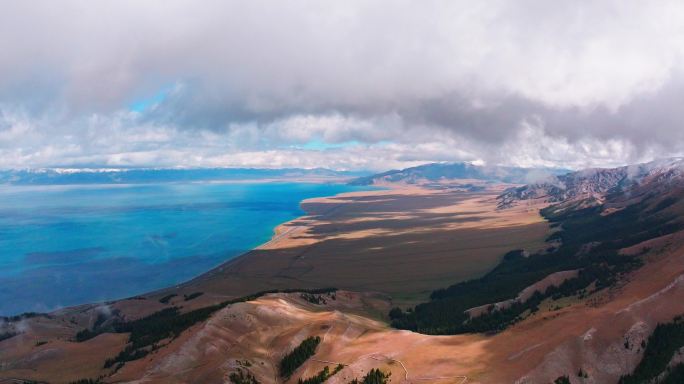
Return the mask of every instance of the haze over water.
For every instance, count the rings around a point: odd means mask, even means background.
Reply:
[[[14,186],[0,187],[0,315],[10,315],[28,311],[46,311],[64,306],[127,297],[183,282],[265,242],[272,236],[274,226],[304,214],[299,205],[303,199],[336,194],[360,188],[336,184],[285,183],[161,183],[140,185]]]

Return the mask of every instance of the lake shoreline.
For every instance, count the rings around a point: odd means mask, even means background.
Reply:
[[[446,190],[413,185],[397,185],[393,188],[371,191],[347,192],[333,196],[308,199],[301,203],[307,214],[278,225],[269,241],[183,284],[156,292],[153,298],[174,292],[184,293],[205,292],[205,305],[266,290],[279,289],[310,289],[332,287],[346,290],[392,294],[402,302],[415,303],[425,299],[432,290],[481,275],[498,264],[502,255],[521,244],[528,244],[530,248],[543,247],[548,226],[535,207],[522,207],[491,216],[486,213],[496,209],[496,197],[507,185],[493,186],[486,191]],[[434,265],[452,264],[445,267],[425,269],[417,255],[430,255]],[[474,254],[467,243],[459,240],[469,238],[489,245]]]
[[[1,300],[5,303],[0,314],[10,316],[27,312],[49,312],[86,303],[116,301],[174,287],[192,280],[273,240],[277,228],[306,214],[301,208],[302,202],[311,197],[329,196],[360,189],[340,183],[315,183],[286,180],[253,183],[175,183],[96,186],[92,185],[40,188],[33,186],[6,187],[6,207],[0,206],[0,211],[5,212],[5,223],[0,222],[0,229],[22,231],[0,245],[14,249],[14,254],[5,254],[5,263],[19,263],[12,268],[28,268],[26,273],[21,269],[0,279],[6,290]],[[38,231],[12,218],[12,214],[43,221]],[[151,265],[140,251],[142,245],[152,258]],[[23,241],[24,248],[13,246],[9,241]],[[25,241],[28,235],[36,237],[33,241]],[[164,284],[164,279],[176,280]],[[9,208],[15,200],[20,203]],[[117,226],[109,225],[112,220]]]

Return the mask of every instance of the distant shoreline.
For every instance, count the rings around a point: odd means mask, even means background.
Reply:
[[[415,303],[425,299],[425,295],[433,290],[482,275],[500,262],[501,255],[516,247],[535,249],[543,247],[548,226],[535,209],[520,207],[495,216],[488,215],[496,208],[496,197],[507,185],[493,185],[485,191],[476,192],[432,189],[421,186],[400,184],[393,187],[367,191],[344,192],[332,196],[307,199],[300,203],[306,214],[276,226],[271,239],[252,249],[183,284],[156,292],[147,298],[156,299],[164,294],[204,292],[204,305],[271,289],[310,289],[329,287],[352,291],[379,292],[393,296],[401,303]],[[427,255],[440,268],[426,268],[416,255]],[[471,243],[464,240],[472,238],[485,244],[481,251],[473,252]]]
[[[57,183],[53,184],[11,183],[0,183],[0,191],[4,188],[24,188],[28,189],[35,188],[65,188],[72,187],[85,188],[124,187],[154,185],[195,184],[257,184],[280,183],[300,183],[323,184],[343,184],[347,185],[353,178],[335,178],[331,177],[309,178],[267,178],[247,179],[233,180],[229,179],[187,180],[154,181],[146,182],[133,182],[121,183],[117,182],[105,183]]]
[[[333,195],[316,197],[304,199],[300,201],[299,206],[304,214],[276,225],[272,230],[273,234],[269,240],[230,259],[225,261],[214,267],[184,282],[139,295],[146,296],[155,295],[169,290],[183,287],[184,285],[199,281],[204,277],[212,274],[212,272],[219,271],[248,257],[256,251],[270,249],[269,246],[273,246],[277,249],[278,241],[285,240],[294,233],[298,233],[309,228],[305,225],[299,225],[287,230],[286,225],[305,219],[310,215],[303,206],[308,203],[314,203],[323,199],[329,199],[348,196],[354,196],[360,193],[375,191],[385,191],[395,189],[402,189],[402,186],[356,186],[363,189],[357,191],[341,192]]]

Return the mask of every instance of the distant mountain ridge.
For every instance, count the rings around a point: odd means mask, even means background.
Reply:
[[[654,191],[668,187],[673,182],[684,182],[684,158],[672,158],[614,168],[602,168],[588,169],[550,177],[544,181],[506,190],[499,198],[501,207],[508,206],[518,200],[541,199],[554,203],[589,199],[601,202],[607,194],[647,185]]]
[[[455,163],[432,163],[400,170],[394,170],[355,179],[350,184],[357,185],[367,185],[389,183],[396,183],[417,184],[421,182],[434,182],[447,180],[466,179],[522,184],[526,184],[534,181],[569,172],[568,170],[548,168],[528,168],[497,166],[484,166],[463,162]]]
[[[244,168],[209,168],[187,169],[173,169],[161,168],[157,169],[95,168],[46,168],[42,169],[0,170],[0,184],[23,185],[103,184],[150,183],[166,182],[219,181],[255,180],[266,179],[303,179],[307,178],[316,179],[349,179],[368,174],[368,172],[338,171],[323,168],[307,169],[294,168],[276,169]]]

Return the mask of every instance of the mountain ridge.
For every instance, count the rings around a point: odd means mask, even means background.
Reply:
[[[36,169],[20,169],[0,170],[0,184],[21,185],[49,185],[72,184],[114,184],[160,182],[177,182],[237,180],[254,180],[279,178],[286,179],[308,178],[325,179],[349,179],[367,174],[367,172],[358,171],[339,171],[322,168],[305,169],[301,168],[282,168],[278,169],[260,168],[38,168]]]
[[[464,179],[472,179],[490,182],[501,182],[519,184],[525,184],[552,176],[569,172],[569,170],[553,168],[528,168],[504,166],[490,166],[478,165],[467,162],[448,162],[444,163],[431,163],[399,170],[392,170],[351,180],[350,185],[366,185],[394,183],[419,184],[425,182],[433,182]]]
[[[560,175],[549,176],[546,180],[518,187],[509,188],[500,195],[500,207],[507,207],[519,200],[542,199],[550,203],[567,203],[571,201],[591,199],[601,202],[607,193],[622,191],[642,185],[649,184],[659,189],[671,182],[684,180],[684,157],[655,160],[650,162],[613,168],[591,168]]]

